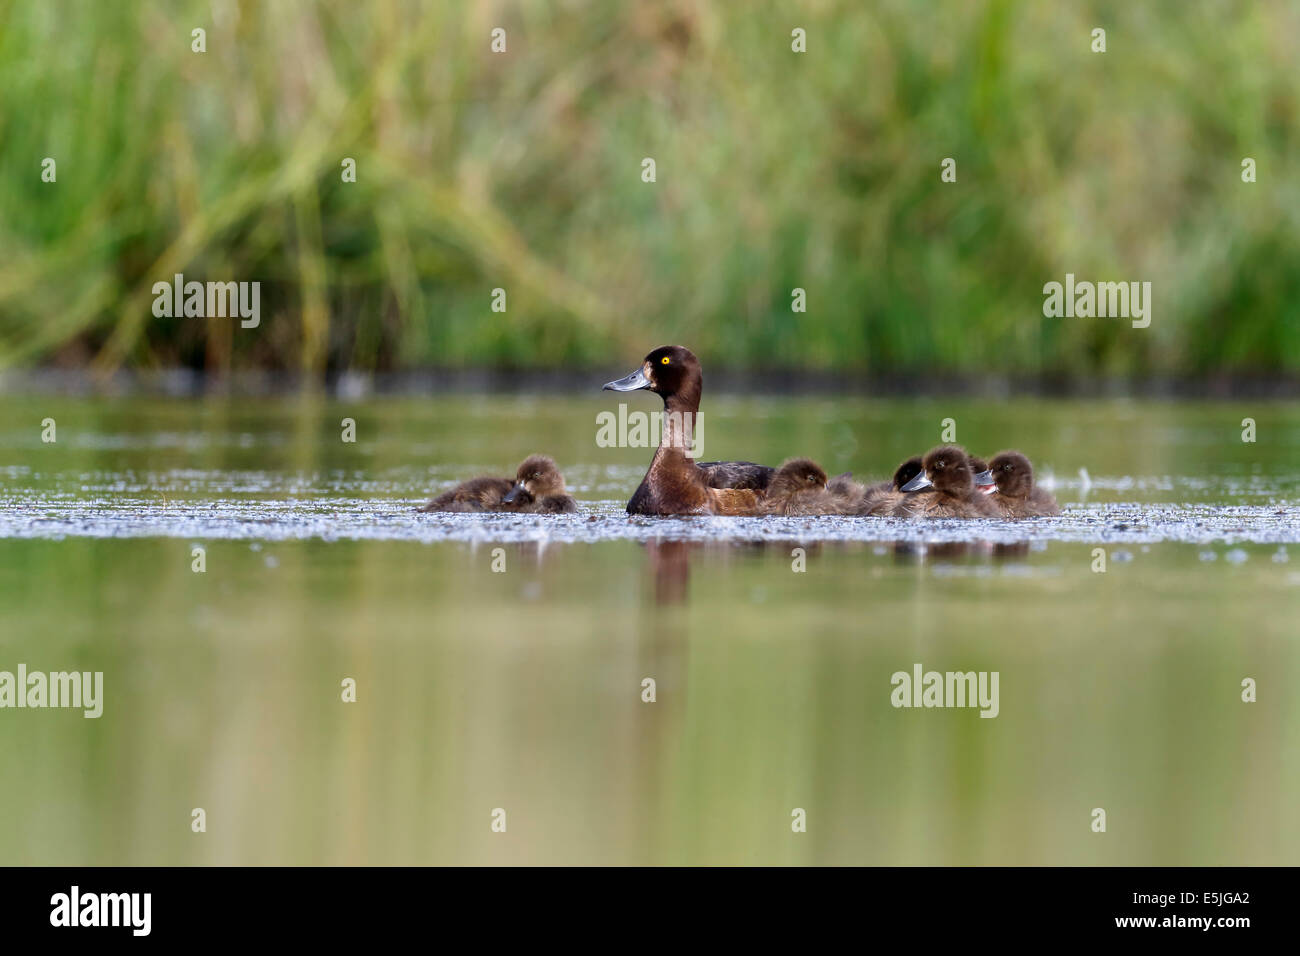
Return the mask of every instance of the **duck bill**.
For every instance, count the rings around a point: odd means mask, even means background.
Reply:
[[[920,490],[925,488],[932,487],[932,482],[925,472],[922,472],[916,476],[905,484],[899,489],[903,492],[911,492]]]
[[[643,366],[625,377],[605,384],[602,390],[610,390],[624,392],[651,388],[652,384],[647,376]]]
[[[984,487],[995,486],[995,481],[991,469],[987,469],[974,475],[974,482],[976,486]]]
[[[515,503],[521,499],[527,492],[522,482],[516,482],[508,493],[502,499],[504,503],[511,504]]]

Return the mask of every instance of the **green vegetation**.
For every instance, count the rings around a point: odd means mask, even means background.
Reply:
[[[1295,79],[1300,14],[1289,0],[1232,6],[1216,3],[827,2],[815,4],[344,2],[277,4],[0,0],[0,364],[303,369],[585,363],[635,356],[666,339],[688,343],[715,365],[1149,375],[1300,371],[1300,86]],[[1045,319],[1042,286],[1070,272],[1084,279],[1152,281],[1153,324],[1140,331],[1121,319]],[[260,280],[262,324],[254,330],[227,319],[155,319],[151,287],[178,272],[197,280]],[[808,312],[791,313],[791,288],[807,289]],[[807,29],[808,53],[791,52],[791,28]],[[507,30],[507,53],[489,51],[492,28]],[[1106,28],[1108,52],[1091,52],[1090,30]],[[944,157],[957,159],[957,183],[939,181]],[[657,183],[641,182],[642,157],[656,159]],[[1257,161],[1258,183],[1241,182],[1241,160]],[[495,287],[508,291],[507,313],[489,309]],[[43,158],[57,160],[57,183],[41,182]],[[357,182],[340,181],[343,158],[357,160]],[[193,28],[205,28],[207,53],[191,52]]]

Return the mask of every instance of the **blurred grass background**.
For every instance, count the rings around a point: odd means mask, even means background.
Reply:
[[[424,367],[625,364],[664,340],[688,343],[713,367],[782,366],[880,372],[1150,375],[1281,374],[1300,372],[1300,85],[1296,78],[1300,9],[1292,0],[1039,3],[992,0],[746,3],[493,2],[288,3],[59,0],[0,3],[0,367],[256,369],[377,372]],[[1044,319],[1042,285],[1069,272],[1081,279],[1153,282],[1153,325],[1136,331],[1123,319]],[[260,280],[262,326],[244,330],[232,319],[155,319],[151,286],[179,271],[191,280]],[[807,289],[808,312],[791,312],[791,288]],[[1107,29],[1107,53],[1090,52],[1092,28]],[[943,158],[957,159],[958,182],[940,183]],[[492,28],[507,30],[507,53],[489,51]],[[791,52],[792,28],[807,30],[808,53]],[[57,183],[41,182],[42,158],[57,159]],[[1241,182],[1244,156],[1257,160],[1258,183]],[[656,159],[657,183],[641,182],[642,158]],[[507,290],[508,312],[490,311],[495,287]],[[207,53],[191,52],[193,28],[206,29]],[[341,182],[343,158],[356,159],[357,182]]]

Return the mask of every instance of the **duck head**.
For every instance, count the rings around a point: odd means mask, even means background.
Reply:
[[[662,396],[667,407],[675,399],[686,404],[692,404],[697,407],[702,387],[702,374],[699,361],[690,350],[680,346],[662,346],[651,351],[638,369],[623,378],[604,384],[603,390],[622,391],[647,390]]]
[[[893,477],[893,486],[895,490],[901,490],[911,481],[923,472],[921,456],[913,456],[900,464]]]
[[[550,457],[542,455],[531,455],[518,468],[514,485],[502,500],[506,503],[524,502],[530,499],[537,500],[552,495],[564,495],[566,491],[563,477]]]
[[[806,458],[789,459],[781,466],[773,477],[767,489],[767,496],[771,498],[790,495],[800,491],[812,489],[824,489],[829,479],[823,469],[814,462]]]
[[[969,496],[975,488],[974,476],[969,459],[964,449],[958,446],[939,446],[926,454],[922,461],[922,472],[902,487],[902,491],[907,492],[933,487],[936,491],[958,497]]]
[[[1004,451],[995,456],[990,463],[990,469],[997,491],[1006,497],[1019,498],[1027,497],[1032,493],[1034,485],[1032,466],[1027,457],[1016,451]]]

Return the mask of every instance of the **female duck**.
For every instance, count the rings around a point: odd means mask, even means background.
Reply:
[[[419,510],[426,512],[485,512],[492,511],[522,513],[574,513],[577,509],[575,500],[567,493],[563,477],[552,459],[543,455],[531,455],[518,467],[515,480],[487,476],[471,479],[442,494]]]
[[[761,488],[767,484],[766,477],[773,469],[742,462],[711,462],[707,470],[697,466],[691,457],[702,388],[702,374],[697,357],[683,346],[666,346],[655,349],[645,357],[640,368],[624,378],[606,384],[603,389],[619,391],[648,390],[663,397],[665,411],[659,445],[642,482],[626,506],[629,514],[660,515],[702,514],[733,515],[760,514]],[[715,487],[716,482],[725,482],[727,487]]]
[[[940,446],[927,453],[922,462],[922,472],[902,487],[901,491],[905,493],[890,512],[894,517],[954,518],[997,517],[1001,514],[984,494],[978,493],[974,471],[965,450],[957,446]]]
[[[988,498],[1005,518],[1017,518],[1037,516],[1055,516],[1060,514],[1060,509],[1054,497],[1043,489],[1035,487],[1032,466],[1027,457],[1017,451],[1005,451],[995,456],[990,463],[990,471],[996,484],[991,489]]]

